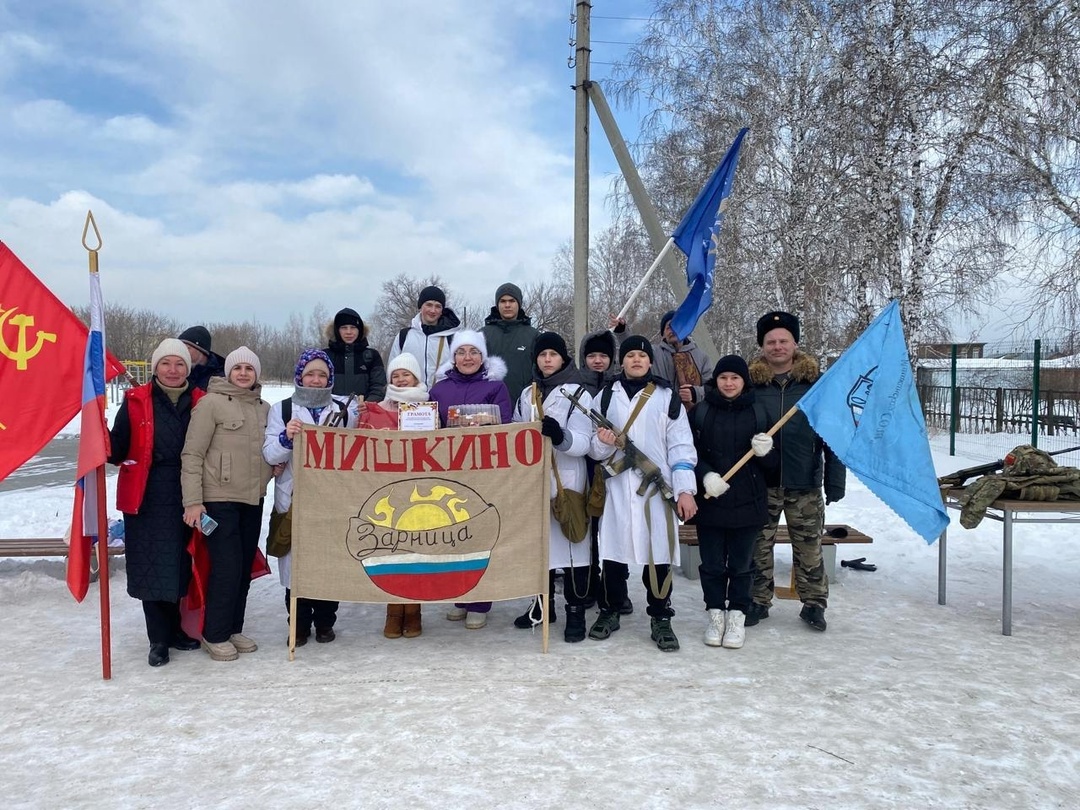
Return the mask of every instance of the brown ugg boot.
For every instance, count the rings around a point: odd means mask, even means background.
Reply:
[[[419,637],[422,633],[421,604],[406,604],[404,607],[404,622],[403,635],[407,638]]]
[[[387,604],[386,620],[384,630],[384,636],[387,638],[401,638],[403,631],[403,617],[404,605],[400,604]]]

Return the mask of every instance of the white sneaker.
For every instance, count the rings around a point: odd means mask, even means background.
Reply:
[[[704,642],[707,646],[716,647],[720,647],[725,634],[725,611],[718,609],[708,609],[708,623],[705,630],[704,638]]]
[[[464,608],[452,607],[447,611],[446,616],[447,620],[452,621],[461,621],[465,619],[468,611]]]
[[[465,620],[465,628],[471,630],[483,628],[487,622],[487,613],[468,611]]]
[[[736,610],[730,610],[727,614],[727,623],[722,642],[722,646],[729,649],[738,649],[743,646],[745,637],[745,615],[742,611]]]

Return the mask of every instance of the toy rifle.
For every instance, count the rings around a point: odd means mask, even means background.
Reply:
[[[600,463],[606,477],[612,477],[628,469],[636,470],[643,480],[637,491],[638,496],[645,497],[650,486],[656,486],[662,497],[672,504],[676,503],[672,489],[664,479],[660,468],[608,419],[597,410],[585,408],[580,401],[580,396],[563,388],[562,392],[574,407],[586,414],[597,428],[606,428],[616,434],[616,447],[624,453],[620,460]]]
[[[348,422],[349,415],[348,413],[349,409],[357,398],[357,394],[351,394],[348,398],[341,409],[333,413],[326,422],[326,425],[332,427],[344,427]]]
[[[939,488],[963,488],[969,479],[993,474],[1002,470],[1005,466],[1013,461],[1010,453],[1004,458],[993,462],[962,469],[938,478]],[[1048,455],[1053,456],[1073,452],[1080,450],[1080,446],[1048,452]]]

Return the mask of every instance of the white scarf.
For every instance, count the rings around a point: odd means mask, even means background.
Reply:
[[[428,387],[424,384],[414,387],[399,387],[388,383],[385,397],[387,401],[400,402],[424,402],[429,400],[429,394]]]

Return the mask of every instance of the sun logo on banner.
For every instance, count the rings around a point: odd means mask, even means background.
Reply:
[[[407,530],[421,530],[446,527],[469,519],[469,513],[464,507],[468,500],[458,497],[455,489],[445,486],[434,486],[428,495],[423,495],[414,487],[410,496],[410,504],[395,522],[394,517],[396,510],[389,495],[383,497],[376,504],[372,515],[366,518],[374,525]]]
[[[34,338],[33,346],[28,346],[27,332],[35,326],[35,317],[27,314],[12,314],[18,311],[18,306],[4,309],[0,303],[0,354],[16,362],[16,370],[21,371],[27,370],[29,361],[38,355],[46,342],[55,343],[57,339],[57,334],[38,330]],[[14,348],[9,344],[4,331],[8,324],[18,330],[14,344]]]
[[[367,499],[356,517],[351,518],[346,543],[350,556],[360,562],[371,582],[387,593],[409,600],[441,600],[459,597],[475,587],[487,570],[491,552],[498,540],[501,522],[498,510],[469,487],[461,483],[433,478],[383,486]]]

